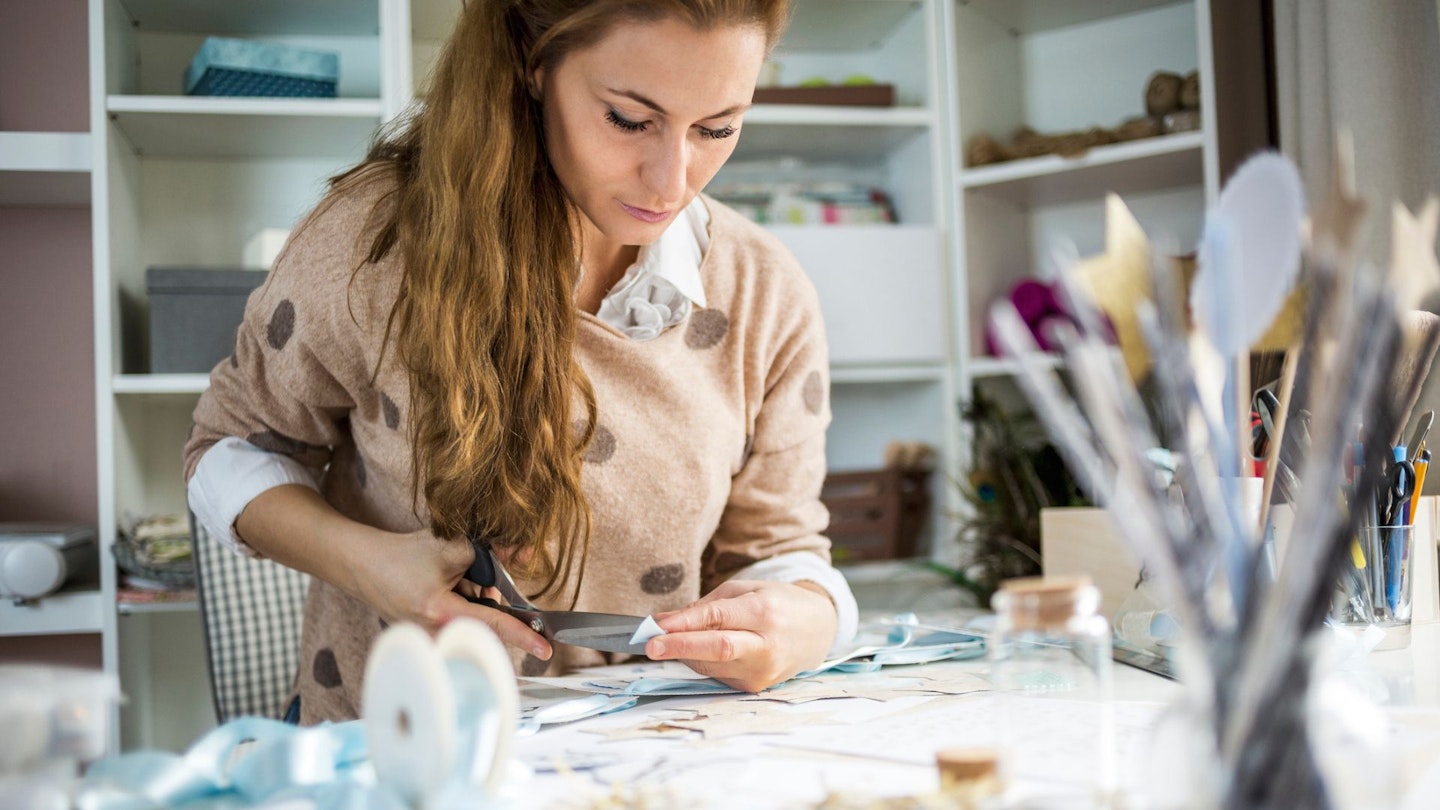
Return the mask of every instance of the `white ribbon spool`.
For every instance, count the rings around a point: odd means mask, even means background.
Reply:
[[[434,641],[416,625],[399,624],[389,627],[378,639],[367,662],[362,700],[370,754],[377,778],[413,806],[435,807],[449,788],[463,788],[475,799],[475,788],[481,788],[485,799],[497,797],[508,765],[519,712],[518,694],[511,661],[502,643],[486,625],[474,619],[458,619],[449,623]]]

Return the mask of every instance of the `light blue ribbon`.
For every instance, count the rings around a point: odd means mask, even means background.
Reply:
[[[369,762],[365,725],[359,720],[304,728],[264,718],[237,718],[206,734],[182,755],[157,751],[140,751],[100,760],[89,769],[75,799],[78,810],[227,810],[287,799],[306,800],[319,810],[406,810],[407,805],[394,790],[377,781]],[[489,772],[500,724],[493,690],[479,671],[463,662],[446,661],[456,701],[459,745],[455,769],[446,791],[466,797],[465,807],[489,806],[480,788]]]
[[[80,810],[151,810],[155,808],[233,808],[289,797],[312,799],[317,808],[391,810],[404,806],[375,782],[366,764],[365,728],[360,721],[301,728],[266,718],[248,717],[235,719],[206,734],[182,755],[157,751],[139,751],[101,760],[90,767],[75,800]]]

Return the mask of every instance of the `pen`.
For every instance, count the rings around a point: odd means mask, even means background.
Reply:
[[[1422,495],[1430,458],[1429,450],[1423,450],[1417,455],[1414,465],[1416,482],[1414,491],[1411,500],[1406,522],[1407,525],[1413,525],[1418,508],[1418,501]]]

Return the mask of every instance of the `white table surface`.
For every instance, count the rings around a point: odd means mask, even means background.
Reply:
[[[959,744],[993,741],[986,692],[969,695],[876,700],[841,698],[798,705],[745,701],[760,714],[815,716],[817,721],[783,733],[742,735],[707,741],[698,733],[668,739],[608,739],[602,732],[630,729],[681,715],[675,712],[721,701],[731,704],[745,699],[740,695],[655,699],[619,713],[546,729],[515,742],[518,759],[543,769],[513,789],[524,807],[592,807],[603,797],[624,796],[641,801],[615,806],[702,808],[809,808],[835,793],[849,798],[923,795],[939,788],[932,751]],[[1347,664],[1340,677],[1380,707],[1370,714],[1389,724],[1397,772],[1396,797],[1379,806],[1416,809],[1434,807],[1440,783],[1440,625],[1416,626],[1409,649],[1373,654]],[[1138,780],[1149,732],[1136,725],[1182,696],[1183,685],[1119,663],[1114,667],[1116,709],[1120,722],[1122,785]],[[902,679],[939,671],[988,672],[987,662],[981,660],[885,669],[887,676]],[[850,756],[811,750],[872,733],[878,744],[867,756]],[[570,761],[578,766],[595,757],[607,764],[562,773],[544,771],[545,763]],[[914,725],[915,733],[902,741],[895,736],[898,723]],[[1035,728],[1035,735],[1064,734],[1059,728]],[[943,718],[941,729],[923,718]]]
[[[589,807],[588,802],[612,795],[645,797],[644,807],[725,808],[811,808],[834,792],[852,797],[918,795],[937,791],[939,781],[932,754],[938,748],[993,742],[993,701],[987,691],[968,695],[888,698],[882,701],[859,698],[826,699],[798,705],[749,700],[743,695],[651,699],[632,709],[545,730],[516,742],[516,754],[524,763],[541,768],[554,761],[578,763],[597,756],[609,764],[568,773],[541,772],[514,790],[525,807]],[[634,728],[681,715],[678,711],[718,702],[740,703],[767,717],[774,715],[815,717],[818,721],[780,734],[751,734],[707,741],[698,732],[676,738],[611,740],[599,732]],[[1122,714],[1127,706],[1151,713],[1180,694],[1181,685],[1132,667],[1115,664],[1114,680]],[[862,758],[814,750],[814,746],[885,732],[893,736],[897,728],[935,726],[919,718],[940,716],[942,731],[926,730],[922,739],[907,739],[897,748],[892,738]],[[962,672],[986,675],[989,665],[983,660],[885,668],[884,677],[901,682],[920,676]],[[964,721],[973,714],[973,727]]]

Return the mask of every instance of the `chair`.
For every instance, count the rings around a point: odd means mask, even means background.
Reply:
[[[298,670],[301,626],[309,576],[271,561],[240,556],[211,538],[191,514],[191,534],[196,566],[196,584],[207,651],[207,661],[218,722],[242,716],[283,718]]]

